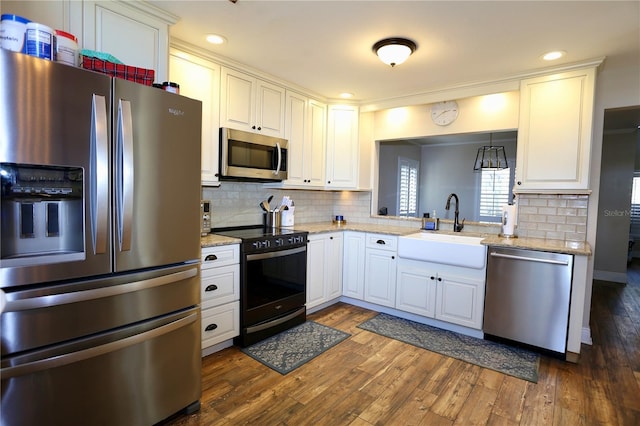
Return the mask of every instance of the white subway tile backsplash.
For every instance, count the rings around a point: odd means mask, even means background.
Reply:
[[[575,241],[586,241],[586,234],[589,196],[581,194],[519,194],[517,199],[518,207],[518,235],[522,237],[542,238]]]
[[[258,204],[270,195],[274,196],[272,204],[277,205],[285,194],[290,196],[296,206],[295,223],[299,224],[330,221],[337,215],[343,215],[347,222],[366,223],[406,227],[410,229],[417,229],[420,225],[420,219],[412,218],[407,219],[389,218],[370,215],[371,192],[291,190],[270,189],[259,183],[247,183],[223,182],[219,188],[203,187],[202,192],[203,199],[211,199],[213,206],[213,228],[260,224],[263,220],[263,213]],[[580,194],[519,194],[516,199],[518,206],[518,218],[517,235],[523,237],[542,238],[575,241],[586,241],[586,231],[589,196]]]

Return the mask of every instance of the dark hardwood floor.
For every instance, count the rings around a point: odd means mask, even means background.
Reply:
[[[542,355],[537,385],[421,349],[356,328],[358,324],[376,314],[371,311],[341,303],[309,316],[312,320],[352,333],[350,338],[284,377],[240,352],[235,346],[203,358],[201,411],[191,416],[181,415],[166,422],[170,426],[200,425],[486,425],[640,425],[640,260],[630,266],[628,285],[623,285],[598,281],[594,282],[591,322],[593,345],[583,345],[579,364],[572,364]]]

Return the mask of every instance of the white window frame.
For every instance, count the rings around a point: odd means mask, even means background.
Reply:
[[[640,237],[640,172],[635,172],[632,183],[631,203],[630,208],[630,236],[635,237]]]
[[[419,161],[404,157],[398,157],[397,200],[396,212],[398,216],[405,217],[418,217],[418,195],[419,173]]]
[[[480,179],[480,192],[478,213],[479,212],[479,221],[488,221],[495,222],[495,218],[501,218],[502,214],[502,206],[508,204],[510,196],[510,182],[511,172],[510,168],[500,170],[490,169],[482,169]]]

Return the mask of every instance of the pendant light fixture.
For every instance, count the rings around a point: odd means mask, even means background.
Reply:
[[[379,57],[381,61],[393,67],[406,61],[406,60],[417,48],[416,43],[408,39],[402,38],[388,38],[379,41],[373,45],[372,51]]]
[[[508,165],[504,146],[492,146],[492,133],[490,133],[490,137],[489,146],[483,146],[478,149],[474,165],[474,171],[489,170],[500,170],[508,168]]]

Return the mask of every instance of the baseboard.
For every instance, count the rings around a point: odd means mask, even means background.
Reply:
[[[625,271],[625,273],[615,272],[608,271],[594,270],[593,274],[593,278],[597,280],[622,283],[627,284],[627,275]]]
[[[226,348],[233,346],[233,339],[229,339],[227,340],[222,342],[208,347],[203,349],[202,348],[201,357],[204,357],[203,358],[214,353]]]
[[[438,328],[450,331],[481,339],[484,339],[484,333],[480,330],[475,329],[422,316],[388,307],[383,306],[360,300],[342,296],[339,301],[378,312],[384,313],[398,317]]]
[[[593,343],[591,335],[590,327],[584,327],[582,328],[581,339],[581,343],[592,345]]]

